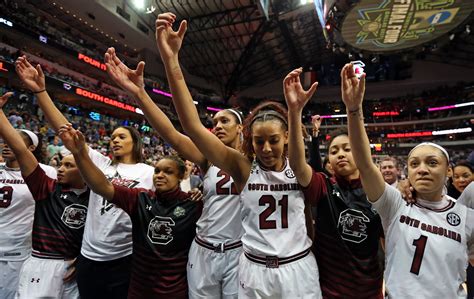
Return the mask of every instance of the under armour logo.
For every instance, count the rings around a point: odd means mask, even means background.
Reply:
[[[193,264],[190,264],[189,267],[192,268],[193,268]]]
[[[60,197],[60,199],[67,199],[67,194],[61,194]]]
[[[241,280],[240,283],[241,288],[245,288],[245,285]]]
[[[146,205],[146,209],[149,211],[151,211],[152,207],[151,205]]]
[[[35,283],[33,282],[39,283],[40,279],[41,278],[34,279],[36,278],[32,278],[31,281],[31,283]]]

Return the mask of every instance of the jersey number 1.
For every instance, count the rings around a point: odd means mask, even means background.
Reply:
[[[260,229],[275,229],[277,228],[275,220],[267,220],[268,217],[276,211],[276,199],[271,195],[263,195],[259,200],[259,206],[264,206],[269,205],[266,209],[260,213],[259,218],[259,225]],[[288,228],[288,195],[284,195],[281,200],[278,201],[278,205],[281,206],[281,228]]]
[[[418,239],[414,240],[412,244],[416,247],[410,271],[412,273],[419,275],[419,273],[427,241],[428,237],[421,235]]]

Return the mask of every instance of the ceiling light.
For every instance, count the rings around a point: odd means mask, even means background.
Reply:
[[[132,4],[139,10],[144,10],[145,8],[145,0],[132,0]]]

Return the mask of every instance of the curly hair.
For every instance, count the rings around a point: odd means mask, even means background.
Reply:
[[[244,121],[243,128],[243,135],[242,152],[251,160],[253,160],[254,153],[252,133],[252,125],[256,122],[262,122],[271,120],[274,121],[274,120],[279,121],[283,129],[286,131],[288,130],[288,112],[286,108],[281,104],[277,102],[273,101],[267,101],[260,104],[253,109],[249,114]],[[287,150],[287,146],[285,145],[284,152],[286,156]]]

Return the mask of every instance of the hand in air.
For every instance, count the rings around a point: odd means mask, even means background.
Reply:
[[[37,92],[45,90],[45,77],[41,67],[39,64],[35,67],[32,66],[24,55],[16,60],[15,64],[15,68],[18,75],[22,81],[31,92]]]
[[[176,16],[171,13],[162,13],[164,14],[159,14],[155,24],[156,24],[156,31],[155,35],[158,47],[161,57],[163,60],[171,58],[177,56],[179,51],[181,47],[184,36],[187,29],[187,21],[183,20],[180,24],[178,31],[174,31],[172,28],[173,23],[176,21]]]
[[[117,56],[114,48],[112,47],[106,51],[104,60],[107,68],[107,72],[114,82],[119,85],[119,86],[133,95],[139,94],[137,93],[144,88],[144,79],[143,77],[145,62],[141,61],[138,64],[135,70],[128,68]]]
[[[289,110],[296,109],[302,110],[303,108],[316,91],[318,84],[318,82],[313,83],[309,90],[305,91],[302,86],[300,80],[300,76],[302,72],[302,68],[299,68],[292,71],[284,78],[283,85],[284,93],[286,102],[288,106]]]
[[[2,109],[6,104],[8,100],[13,94],[13,92],[8,92],[6,93],[0,97],[0,109]]]
[[[85,137],[83,135],[80,131],[74,129],[70,123],[62,125],[59,130],[58,134],[62,141],[65,147],[73,154],[77,154],[86,149]]]
[[[317,136],[318,136],[320,128],[322,121],[322,119],[320,115],[314,115],[311,117],[312,127],[312,135],[316,137]]]
[[[359,80],[356,76],[352,64],[346,64],[341,71],[341,86],[342,98],[347,110],[350,111],[354,111],[358,110],[361,106],[363,101],[365,90],[365,79],[366,75],[364,72],[361,76]]]

